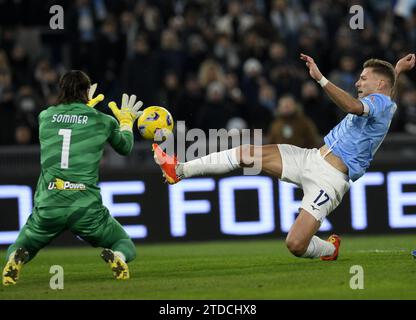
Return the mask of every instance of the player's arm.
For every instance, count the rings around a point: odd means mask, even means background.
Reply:
[[[322,74],[313,59],[305,54],[301,54],[300,58],[305,61],[306,65],[309,69],[310,76],[318,82],[322,86],[324,90],[333,102],[340,108],[345,112],[360,115],[362,115],[364,111],[364,107],[362,103],[357,99],[353,97],[348,93],[327,80]]]
[[[120,126],[114,118],[107,116],[111,118],[111,132],[108,141],[109,143],[116,152],[122,155],[128,155],[132,150],[134,142],[134,137],[132,131],[126,130],[120,130]]]
[[[415,54],[408,54],[397,62],[395,67],[396,79],[395,83],[392,90],[392,99],[395,99],[395,96],[397,92],[397,81],[401,73],[405,72],[410,70],[415,66],[416,58]]]
[[[122,105],[120,109],[118,108],[116,103],[112,101],[108,104],[114,115],[119,122],[119,125],[112,129],[112,131],[108,140],[111,146],[120,154],[125,155],[131,152],[133,146],[134,140],[132,129],[135,120],[139,117],[142,112],[138,110],[142,107],[143,103],[141,100],[136,103],[135,104],[136,98],[135,94],[129,97],[127,94],[123,94],[122,99]]]

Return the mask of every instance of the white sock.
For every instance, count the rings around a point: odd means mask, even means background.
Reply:
[[[236,150],[238,148],[234,148],[228,150],[212,153],[206,156],[180,164],[176,167],[177,174],[180,178],[184,177],[185,178],[196,176],[208,175],[215,174],[222,174],[227,173],[236,169],[240,167],[239,163],[237,159]]]
[[[118,256],[122,261],[126,262],[126,258],[124,254],[122,252],[118,251],[114,251],[114,255]]]
[[[14,251],[9,255],[8,262],[12,261],[13,258],[14,260],[14,256],[16,252],[16,250]]]
[[[314,258],[324,256],[329,256],[333,254],[335,250],[335,246],[331,243],[327,241],[325,241],[316,236],[313,236],[310,242],[306,251],[301,257],[306,258]]]

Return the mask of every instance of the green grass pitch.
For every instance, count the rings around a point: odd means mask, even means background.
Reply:
[[[138,245],[137,250],[138,255],[136,260],[130,264],[131,279],[127,281],[117,281],[112,278],[109,268],[99,257],[100,249],[84,247],[74,248],[46,248],[30,263],[24,267],[20,282],[15,286],[0,288],[0,299],[185,299],[395,299],[416,299],[416,261],[411,255],[411,250],[416,248],[416,235],[389,236],[343,237],[339,259],[331,262],[296,258],[290,255],[282,239],[270,240],[253,240],[194,243]],[[64,290],[52,290],[49,286],[51,265],[61,265],[64,269]],[[354,290],[350,289],[350,268],[354,265],[361,265],[364,271],[364,290]],[[0,252],[0,257],[4,263],[5,250]]]

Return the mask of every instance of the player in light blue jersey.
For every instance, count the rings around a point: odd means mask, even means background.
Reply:
[[[223,174],[242,167],[248,167],[260,162],[263,171],[284,181],[291,182],[302,188],[304,193],[299,214],[289,232],[286,239],[287,246],[291,253],[298,257],[309,258],[319,257],[323,260],[337,260],[341,237],[332,234],[326,242],[315,235],[325,217],[337,207],[350,186],[349,180],[356,181],[364,174],[388,131],[392,118],[397,107],[391,98],[394,94],[396,79],[400,73],[413,69],[415,62],[415,54],[410,54],[398,61],[395,67],[386,61],[371,59],[365,62],[356,86],[358,93],[358,98],[353,97],[329,81],[324,77],[311,57],[301,54],[301,59],[306,63],[310,76],[318,82],[335,104],[348,114],[324,139],[325,143],[320,149],[304,149],[290,145],[268,145],[262,146],[244,145],[231,149],[210,154],[204,157],[180,164],[175,157],[166,155],[157,144],[153,144],[155,160],[160,166],[167,182],[172,184],[189,177],[212,174]]]

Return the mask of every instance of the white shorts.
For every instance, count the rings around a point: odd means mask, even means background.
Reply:
[[[349,177],[345,174],[335,168],[324,159],[318,149],[306,149],[286,144],[278,144],[282,160],[282,175],[281,180],[295,184],[303,190],[304,194],[301,204],[301,208],[307,211],[321,223],[340,203],[344,195],[349,189]]]

